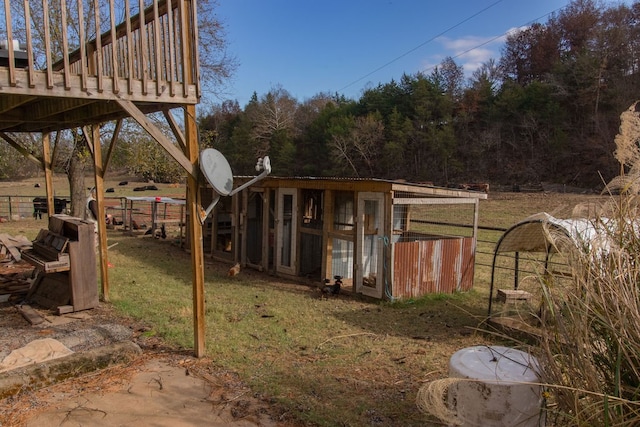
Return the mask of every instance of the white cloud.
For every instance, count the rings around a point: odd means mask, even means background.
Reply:
[[[491,59],[499,60],[502,48],[508,36],[527,29],[527,25],[520,27],[513,27],[508,30],[503,35],[482,37],[478,36],[467,36],[455,39],[447,37],[440,37],[435,40],[440,43],[444,49],[439,53],[423,60],[422,70],[428,72],[438,66],[445,57],[449,56],[453,58],[455,62],[463,67],[465,75],[469,76],[484,63]]]
[[[499,40],[494,37],[489,37],[468,36],[457,39],[453,39],[446,37],[440,37],[436,40],[441,43],[445,49],[452,51],[454,55],[450,56],[458,55],[481,46],[484,46],[492,43],[494,39]]]
[[[496,61],[500,56],[500,51],[506,39],[506,34],[499,36],[490,36],[486,37],[472,36],[468,36],[456,39],[452,39],[447,37],[441,37],[436,40],[444,47],[443,57],[450,56],[464,69],[465,75],[469,76],[479,67],[493,57]]]

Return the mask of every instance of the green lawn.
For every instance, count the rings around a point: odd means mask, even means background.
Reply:
[[[330,426],[341,425],[418,426],[437,422],[418,411],[415,401],[419,388],[430,380],[447,377],[449,357],[457,350],[471,346],[505,342],[493,335],[480,333],[487,310],[490,267],[477,265],[474,289],[464,294],[428,296],[417,300],[385,302],[348,294],[323,300],[315,288],[245,269],[236,277],[226,276],[229,265],[207,260],[205,275],[206,305],[206,357],[217,367],[235,371],[254,391],[280,408],[287,418],[301,424]],[[109,230],[110,294],[111,303],[119,313],[142,320],[150,328],[146,334],[160,337],[173,347],[193,349],[192,280],[190,255],[175,245],[172,236],[165,240],[148,237],[131,237],[117,230]],[[505,228],[530,214],[545,210],[559,215],[560,209],[568,210],[569,205],[593,197],[579,195],[507,194],[491,195],[480,206],[480,225]],[[0,224],[0,231],[34,238],[38,228],[37,222],[30,220]],[[491,253],[491,243],[483,243],[485,252]]]

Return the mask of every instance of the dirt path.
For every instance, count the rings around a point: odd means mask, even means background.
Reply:
[[[33,390],[27,385],[15,394],[0,401],[0,426],[108,426],[121,425],[154,426],[294,426],[284,420],[277,408],[254,393],[232,372],[216,368],[211,360],[194,358],[187,352],[168,348],[157,338],[144,338],[144,327],[113,315],[112,311],[104,305],[76,316],[38,327],[28,324],[11,304],[2,303],[0,307],[0,326],[3,331],[0,344],[4,353],[45,336],[58,339],[77,353],[92,351],[110,347],[110,342],[130,340],[142,348],[141,354],[125,365],[120,364],[78,376],[69,371],[70,378],[47,387]],[[0,374],[0,381],[11,375],[10,371]],[[105,324],[118,326],[105,329]]]
[[[24,425],[32,427],[47,427],[59,425],[96,426],[178,426],[276,426],[281,425],[272,419],[265,403],[253,397],[251,391],[239,384],[232,374],[222,372],[211,374],[198,370],[197,362],[186,360],[177,361],[166,357],[147,357],[133,368],[120,368],[100,373],[93,378],[74,380],[72,384],[63,384],[34,393],[29,400],[33,403],[33,396],[41,407],[36,414],[24,420]]]

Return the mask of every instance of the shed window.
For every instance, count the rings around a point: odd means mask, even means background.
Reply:
[[[334,230],[338,230],[353,231],[354,227],[354,197],[352,192],[336,192],[334,200]]]
[[[317,190],[303,190],[302,193],[303,201],[302,224],[303,227],[317,229],[322,229],[323,225],[323,217],[322,213],[323,203],[323,191]]]

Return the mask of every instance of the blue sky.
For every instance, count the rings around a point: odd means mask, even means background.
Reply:
[[[412,75],[420,71],[428,73],[447,56],[452,56],[468,76],[480,64],[491,58],[499,59],[505,32],[536,22],[547,22],[549,14],[567,5],[568,0],[335,0],[219,0],[218,16],[227,26],[228,52],[237,59],[239,66],[225,91],[223,99],[236,99],[243,108],[255,90],[260,97],[279,85],[298,100],[303,101],[321,92],[339,93],[356,100],[365,88],[399,79],[403,73]]]

